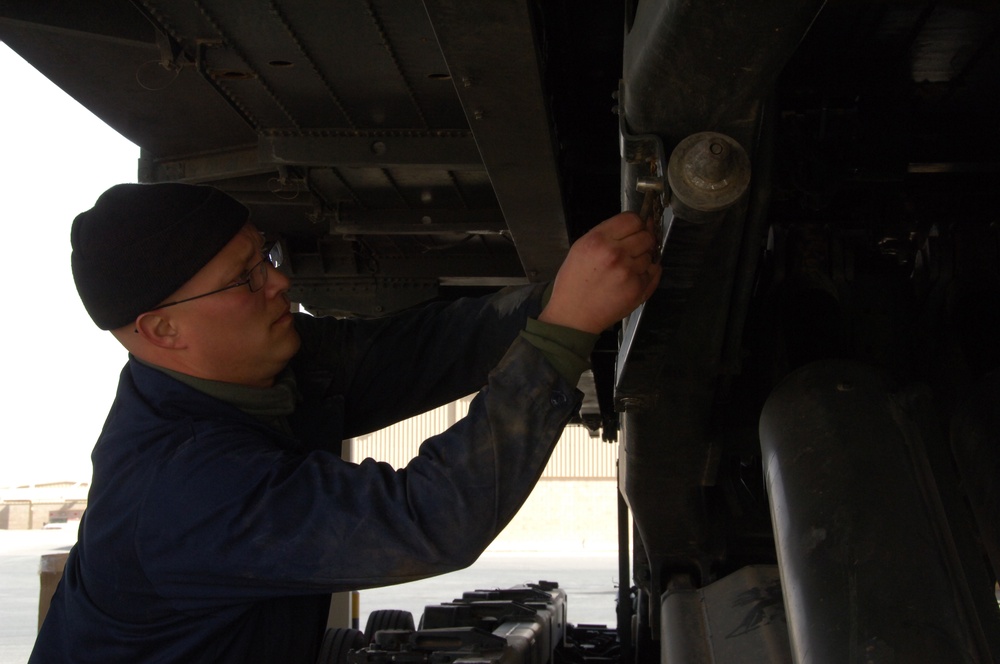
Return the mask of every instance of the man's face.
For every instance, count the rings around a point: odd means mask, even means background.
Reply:
[[[169,317],[178,330],[181,347],[184,351],[181,371],[204,378],[261,387],[269,386],[299,348],[300,340],[294,327],[286,292],[290,284],[289,279],[266,261],[267,281],[257,293],[243,286],[162,309],[160,313]],[[245,279],[248,272],[262,260],[263,237],[248,223],[218,254],[175,293],[169,300],[177,300],[218,289]]]

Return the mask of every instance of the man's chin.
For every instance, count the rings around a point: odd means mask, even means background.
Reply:
[[[289,361],[299,350],[301,346],[301,339],[297,331],[294,326],[288,328],[287,338],[282,338],[282,345],[288,347],[286,361]]]

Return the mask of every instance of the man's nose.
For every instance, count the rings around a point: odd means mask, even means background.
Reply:
[[[265,285],[265,289],[269,295],[273,295],[286,292],[290,287],[291,283],[289,277],[269,263],[265,266],[268,271],[268,277]]]

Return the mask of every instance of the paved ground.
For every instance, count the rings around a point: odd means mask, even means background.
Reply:
[[[39,585],[38,567],[41,555],[68,549],[75,540],[77,532],[61,530],[0,530],[0,664],[24,664],[30,652],[37,628]]]
[[[400,609],[410,611],[417,622],[425,605],[445,602],[460,597],[463,592],[478,589],[505,588],[540,580],[557,581],[568,593],[568,620],[576,625],[581,623],[614,625],[617,563],[613,552],[601,551],[575,555],[550,550],[541,553],[513,552],[487,553],[472,567],[449,575],[388,588],[366,590],[361,593],[359,625],[363,630],[369,612],[376,609]],[[75,540],[76,531],[16,531],[0,530],[0,664],[25,664],[36,634],[39,584],[38,567],[41,554],[67,550]]]

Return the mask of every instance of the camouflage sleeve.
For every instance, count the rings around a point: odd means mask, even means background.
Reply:
[[[557,371],[571,384],[576,385],[584,371],[590,368],[590,355],[600,335],[593,334],[562,326],[542,322],[532,318],[527,321],[526,329],[520,334],[523,338],[540,350]]]

